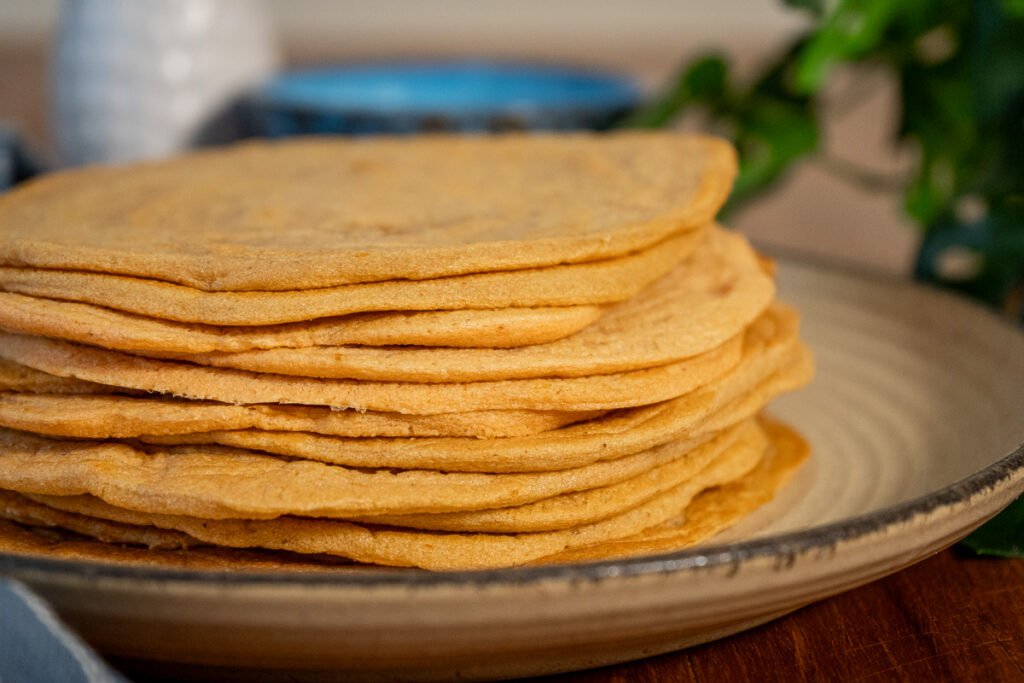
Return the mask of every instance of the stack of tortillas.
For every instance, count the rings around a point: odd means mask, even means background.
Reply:
[[[481,568],[614,557],[682,548],[713,535],[771,498],[807,455],[794,432],[759,415],[770,398],[808,382],[812,371],[794,311],[776,302],[771,268],[743,239],[713,224],[733,180],[735,160],[729,145],[716,139],[664,133],[525,135],[253,143],[145,165],[77,170],[42,178],[0,199],[0,551],[219,568],[328,566],[343,561],[436,569]]]

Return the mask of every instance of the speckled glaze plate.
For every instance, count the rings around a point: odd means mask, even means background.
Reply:
[[[670,555],[594,564],[467,573],[383,572],[354,571],[313,576],[205,574],[0,556],[0,571],[26,580],[90,641],[106,653],[153,663],[162,674],[192,674],[217,679],[305,680],[499,678],[585,668],[647,656],[719,638],[781,616],[808,603],[892,573],[951,545],[1004,507],[1024,489],[1024,334],[961,299],[906,283],[788,261],[780,270],[782,296],[803,311],[805,336],[817,354],[818,376],[813,386],[776,403],[773,412],[797,426],[813,443],[814,457],[778,499],[708,546]]]

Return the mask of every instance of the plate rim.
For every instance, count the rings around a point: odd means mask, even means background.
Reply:
[[[220,570],[194,570],[119,564],[87,560],[68,560],[0,552],[0,575],[15,576],[26,574],[75,575],[82,578],[239,587],[283,586],[350,588],[409,588],[523,586],[552,581],[574,584],[600,582],[607,579],[675,574],[724,567],[736,568],[755,559],[791,557],[815,550],[834,548],[838,543],[855,541],[900,524],[931,515],[938,510],[967,503],[978,494],[992,494],[1019,476],[1024,490],[1024,440],[1012,451],[993,463],[946,486],[904,502],[823,525],[749,540],[698,547],[669,553],[574,564],[433,572],[424,570],[380,573],[258,571],[233,573]],[[891,284],[966,309],[1024,340],[1024,332],[1012,322],[960,294],[906,279],[891,273],[784,248],[771,247],[766,250],[783,263],[862,280]]]

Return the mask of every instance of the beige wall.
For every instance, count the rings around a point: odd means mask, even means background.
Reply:
[[[734,32],[770,34],[790,30],[801,22],[796,14],[783,10],[776,0],[504,0],[266,0],[267,7],[285,35],[334,43],[339,32],[344,34],[420,40],[430,43],[456,35],[484,47],[565,41],[582,42],[613,36],[630,42],[671,41],[681,32],[692,34],[698,28],[711,42]],[[49,31],[58,13],[61,0],[5,0],[0,5],[0,39],[26,38]]]
[[[342,57],[369,57],[386,54],[466,55],[471,54],[583,62],[631,71],[651,84],[668,75],[681,56],[710,48],[726,49],[748,62],[784,41],[804,24],[801,14],[783,9],[779,0],[482,0],[266,0],[265,5],[283,41],[293,53]],[[61,0],[5,0],[0,3],[0,43],[37,43],[53,34],[60,8]]]

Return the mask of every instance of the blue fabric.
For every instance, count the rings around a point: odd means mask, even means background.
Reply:
[[[111,669],[76,635],[63,624],[49,606],[22,583],[7,579],[0,579],[0,683],[129,683],[126,679]]]

